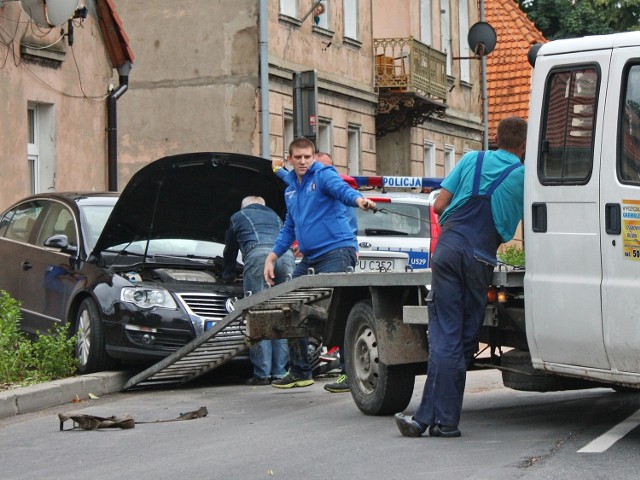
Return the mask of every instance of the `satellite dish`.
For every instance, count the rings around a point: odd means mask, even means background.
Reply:
[[[468,41],[470,48],[476,55],[481,56],[487,55],[493,51],[496,45],[497,36],[495,31],[491,25],[485,22],[476,22],[470,29],[468,35]]]
[[[64,23],[71,18],[78,7],[79,0],[22,0],[21,3],[23,9],[34,22],[41,27],[50,28],[58,26]]]

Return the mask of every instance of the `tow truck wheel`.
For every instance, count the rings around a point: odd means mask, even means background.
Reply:
[[[383,364],[379,358],[379,349],[385,346],[379,344],[377,332],[381,323],[375,318],[372,306],[370,301],[363,301],[354,305],[347,320],[345,335],[345,365],[353,399],[360,410],[367,415],[390,415],[404,410],[410,402],[415,381],[414,370],[404,365],[392,366]]]

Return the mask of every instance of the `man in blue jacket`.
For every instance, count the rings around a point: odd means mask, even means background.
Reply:
[[[264,278],[269,284],[274,285],[276,259],[285,253],[295,239],[298,243],[298,247],[304,257],[294,270],[293,278],[306,274],[311,267],[317,273],[343,272],[349,267],[356,267],[357,238],[347,216],[347,208],[358,207],[366,211],[375,207],[375,203],[365,198],[346,183],[332,166],[325,166],[316,161],[315,147],[312,141],[305,138],[297,138],[290,144],[288,160],[293,168],[285,180],[288,185],[285,194],[287,213],[284,226],[276,240],[273,250],[267,257],[264,266]],[[306,387],[313,384],[312,371],[308,356],[308,338],[289,340],[289,371],[283,379],[271,383],[273,387],[280,388]]]

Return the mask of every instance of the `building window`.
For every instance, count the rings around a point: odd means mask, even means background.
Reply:
[[[28,146],[27,153],[29,180],[29,191],[31,195],[39,192],[39,129],[37,111],[37,105],[29,105],[27,113],[28,115]]]
[[[360,173],[361,155],[361,130],[360,126],[348,125],[347,142],[348,168],[349,175],[357,175]]]
[[[29,175],[29,192],[36,193],[55,190],[55,141],[54,105],[35,103],[29,103],[27,107],[28,135],[27,156]]]
[[[431,0],[420,0],[420,38],[421,42],[427,45],[431,45],[432,40],[431,21]]]
[[[329,29],[329,15],[330,13],[329,8],[329,4],[328,0],[322,0],[320,4],[316,9],[319,9],[319,11],[313,11],[313,21],[314,25],[321,28],[326,30]],[[318,15],[315,13],[321,13]]]
[[[470,56],[470,49],[468,43],[469,19],[469,9],[468,0],[459,0],[459,49],[460,53],[459,56],[464,58],[458,62],[460,67],[460,80],[467,83],[470,83],[470,60],[463,59]]]
[[[285,161],[287,158],[289,153],[288,151],[290,143],[294,140],[294,123],[292,113],[287,112],[289,113],[285,113],[284,122],[283,138],[284,146],[283,144],[284,154],[283,154]]]
[[[448,0],[440,0],[441,20],[441,38],[442,40],[441,51],[447,55],[446,62],[446,74],[451,77],[452,73],[451,43],[450,5]]]
[[[358,40],[358,4],[357,0],[343,0],[344,18],[344,36],[351,39]]]
[[[445,176],[449,174],[453,169],[456,163],[455,158],[455,146],[446,144],[444,147],[444,160]]]
[[[280,0],[280,13],[293,18],[297,18],[298,10],[297,5],[299,0]]]
[[[316,151],[321,151],[327,153],[333,157],[332,146],[333,145],[332,138],[332,126],[330,121],[321,119],[319,123],[317,131],[316,143]]]
[[[435,154],[436,150],[434,141],[426,140],[424,142],[424,177],[436,177],[436,167]]]

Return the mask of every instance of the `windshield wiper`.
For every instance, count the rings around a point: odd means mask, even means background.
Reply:
[[[408,233],[401,231],[387,229],[373,228],[365,228],[365,235],[378,236],[387,235],[391,236],[395,235],[396,236],[408,236]]]

